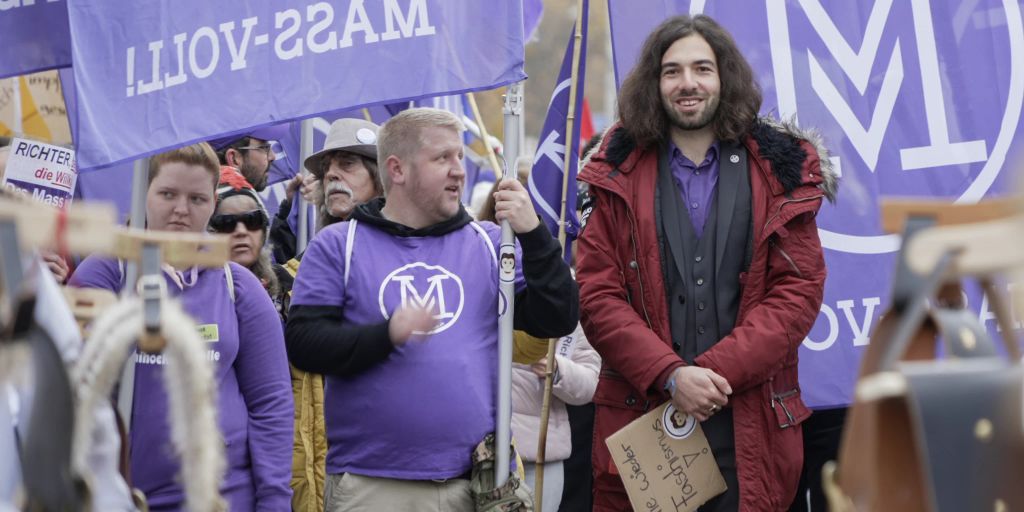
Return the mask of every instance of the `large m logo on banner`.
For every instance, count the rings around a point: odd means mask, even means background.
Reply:
[[[779,115],[790,117],[809,109],[814,113],[800,118],[835,134],[850,147],[833,148],[843,156],[832,159],[840,171],[856,166],[858,172],[912,173],[905,180],[912,186],[891,191],[903,195],[940,195],[974,202],[988,193],[1004,163],[1012,136],[1016,132],[1024,89],[1021,66],[1024,61],[1024,41],[1019,6],[1012,0],[974,11],[962,6],[950,13],[951,6],[935,5],[927,0],[902,1],[894,10],[893,0],[879,0],[860,14],[862,31],[843,30],[835,22],[851,9],[845,7],[832,16],[818,0],[768,0],[766,13]],[[830,230],[822,233],[825,246],[836,250],[864,253],[884,253],[896,250],[898,238],[884,235],[850,237]],[[996,36],[1009,44],[983,58],[972,50],[971,29],[983,28],[984,37]],[[969,180],[932,177],[944,172],[970,175]],[[942,184],[940,188],[914,186],[933,181]],[[889,146],[890,154],[883,157],[883,146]],[[978,87],[982,83],[994,85],[992,89]]]

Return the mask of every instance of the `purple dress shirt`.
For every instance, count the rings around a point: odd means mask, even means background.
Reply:
[[[708,150],[703,161],[698,165],[688,159],[674,143],[670,143],[669,163],[673,178],[680,192],[682,203],[685,205],[695,233],[698,239],[703,235],[704,228],[717,185],[719,173],[719,145],[717,140]]]

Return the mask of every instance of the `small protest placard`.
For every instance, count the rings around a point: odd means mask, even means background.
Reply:
[[[699,423],[695,419],[676,410],[670,401],[641,417],[607,438],[606,443],[624,484],[634,510],[650,512],[692,512],[709,500],[725,491],[727,487]]]
[[[3,185],[9,189],[30,195],[38,201],[60,208],[70,204],[77,180],[77,172],[73,150],[45,143],[25,139],[15,138],[10,145]]]

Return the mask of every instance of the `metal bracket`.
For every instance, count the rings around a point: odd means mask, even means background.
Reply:
[[[160,313],[163,299],[167,294],[166,285],[161,269],[161,252],[160,245],[155,243],[145,243],[142,248],[141,275],[137,283],[137,293],[143,301],[144,323],[144,328],[139,341],[139,348],[148,353],[156,353],[162,351],[166,342],[160,334],[161,326],[161,317]]]
[[[523,111],[524,98],[522,82],[516,82],[508,87],[504,96],[503,114],[508,115],[521,115]]]

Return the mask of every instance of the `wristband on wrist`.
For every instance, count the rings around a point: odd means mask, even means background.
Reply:
[[[676,385],[675,376],[681,368],[676,368],[670,375],[665,385],[664,389],[669,393],[670,399],[673,398],[676,391]]]

